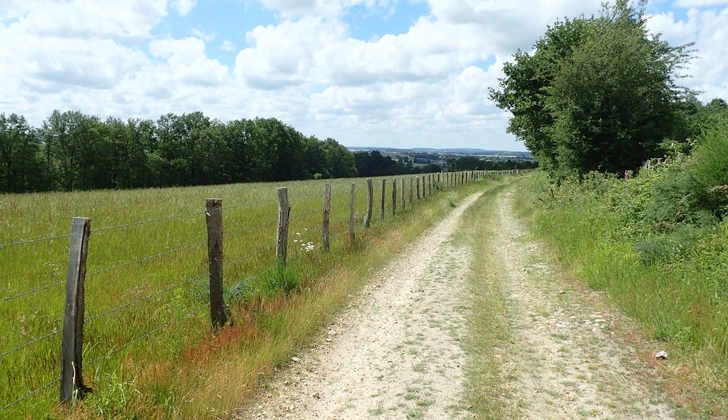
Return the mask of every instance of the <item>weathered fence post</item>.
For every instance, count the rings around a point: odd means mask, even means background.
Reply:
[[[401,180],[401,205],[403,212],[406,208],[406,191],[405,184],[405,180],[404,176]]]
[[[72,221],[70,237],[69,259],[66,284],[66,295],[62,341],[60,388],[60,403],[66,403],[71,401],[75,390],[79,390],[82,398],[84,392],[91,391],[83,384],[82,369],[84,306],[85,302],[84,298],[86,267],[86,262],[88,251],[88,240],[90,233],[90,218],[73,217]]]
[[[222,200],[217,198],[206,199],[206,218],[208,242],[208,255],[210,298],[210,310],[212,327],[215,331],[224,326],[227,320],[223,295],[223,229],[222,206]]]
[[[278,225],[276,247],[276,254],[277,260],[285,266],[287,257],[288,235],[289,219],[291,207],[288,199],[287,188],[285,187],[277,188],[278,202],[279,200],[278,217]]]
[[[330,239],[329,235],[330,229],[330,219],[331,197],[331,184],[325,184],[324,188],[322,227],[322,243],[324,252],[329,252],[330,248]]]
[[[382,186],[381,207],[381,219],[384,220],[385,218],[385,208],[386,188],[386,179],[382,179]]]
[[[426,186],[425,177],[423,174],[422,179],[422,194],[423,200],[426,196]]]
[[[413,179],[411,176],[409,179],[409,198],[410,204],[413,204]]]
[[[351,185],[350,204],[350,215],[349,232],[350,242],[353,246],[355,239],[354,221],[355,217],[355,190],[356,186],[353,182]]]
[[[208,198],[205,202],[205,220],[207,223],[207,261],[210,277],[210,319],[212,323],[212,329],[216,331],[227,323],[227,315],[225,312],[225,303],[222,293],[223,232],[222,225],[222,200],[218,198]]]
[[[397,182],[396,178],[393,179],[392,188],[392,211],[393,217],[396,213],[397,204]]]
[[[431,195],[432,193],[432,175],[430,174],[427,175],[428,179],[428,195]]]
[[[367,209],[367,213],[365,217],[364,224],[365,228],[369,228],[371,222],[373,210],[373,180],[371,179],[367,179],[368,201]]]

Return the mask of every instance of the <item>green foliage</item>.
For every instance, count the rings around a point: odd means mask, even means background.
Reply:
[[[75,111],[62,112],[54,111],[38,130],[30,127],[22,116],[0,114],[0,192],[21,192],[55,190],[70,191],[77,190],[214,185],[245,182],[278,181],[312,179],[319,173],[319,178],[358,177],[354,156],[343,146],[331,138],[322,141],[313,136],[305,137],[300,132],[276,119],[234,120],[226,123],[208,118],[201,112],[162,115],[157,121],[132,119],[125,121],[114,117],[104,120]]]
[[[593,289],[606,291],[620,308],[644,327],[652,338],[672,343],[682,360],[690,360],[699,375],[700,385],[709,390],[719,411],[728,409],[724,396],[728,390],[728,342],[725,337],[728,332],[728,280],[728,222],[714,219],[712,224],[694,222],[694,215],[672,223],[655,223],[655,210],[663,200],[673,203],[663,205],[674,210],[666,213],[674,216],[679,194],[667,193],[667,186],[687,182],[676,179],[693,170],[691,160],[684,156],[652,170],[644,170],[636,177],[625,180],[591,173],[587,178],[562,181],[560,185],[551,185],[544,175],[533,180],[531,187],[520,190],[520,202],[531,203],[529,209],[535,231],[554,245],[559,259],[565,267]],[[685,214],[696,214],[700,209],[688,206]]]
[[[41,153],[41,149],[37,131],[30,127],[24,117],[13,114],[9,116],[0,113],[0,192],[42,191],[48,188],[48,182],[42,169]]]
[[[282,293],[286,296],[290,295],[293,291],[299,288],[301,284],[301,279],[297,272],[295,266],[277,261],[272,268],[266,274],[262,276],[262,281],[258,284],[259,288],[258,292],[267,297],[275,296]]]
[[[533,56],[520,51],[514,55],[514,62],[504,65],[505,78],[500,80],[501,91],[491,90],[491,98],[502,108],[513,113],[507,130],[526,142],[526,146],[551,174],[563,179],[572,174],[582,175],[594,170],[617,173],[636,168],[647,158],[658,156],[662,140],[681,132],[679,102],[687,92],[675,85],[676,72],[690,59],[689,45],[672,47],[657,36],[649,36],[642,10],[634,9],[627,0],[617,0],[613,6],[604,6],[600,17],[580,18],[556,22],[536,44]],[[640,1],[638,7],[643,8],[646,2]]]

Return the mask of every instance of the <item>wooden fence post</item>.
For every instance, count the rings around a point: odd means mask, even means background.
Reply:
[[[276,256],[279,262],[285,265],[287,257],[288,235],[289,219],[291,207],[288,199],[287,188],[285,187],[277,188],[278,202],[279,200],[278,219],[278,225],[276,247]]]
[[[404,176],[401,180],[401,203],[402,210],[403,212],[406,208],[406,191],[405,184],[405,180]]]
[[[417,199],[420,200],[420,178],[418,177],[416,177],[416,185],[417,195]]]
[[[410,204],[413,204],[413,179],[411,176],[409,179],[409,200]]]
[[[384,220],[385,218],[385,207],[386,187],[386,179],[382,179],[382,186],[381,207],[381,219]]]
[[[82,398],[84,393],[91,390],[83,384],[82,367],[84,304],[84,284],[86,272],[86,262],[88,251],[88,240],[90,233],[90,218],[73,217],[72,221],[70,237],[69,259],[66,284],[66,296],[62,337],[62,343],[60,387],[60,403],[70,402],[76,389],[80,392],[79,396]]]
[[[351,185],[350,204],[350,219],[349,230],[350,242],[353,246],[355,239],[354,221],[355,215],[355,192],[356,184],[352,183]]]
[[[222,200],[217,198],[206,199],[206,218],[208,242],[208,255],[210,298],[210,310],[212,327],[215,331],[224,326],[227,321],[223,292],[223,229],[222,206]]]
[[[426,196],[426,188],[425,177],[423,174],[422,179],[422,194],[423,200]]]
[[[367,213],[364,222],[365,228],[369,228],[371,222],[373,210],[373,181],[370,177],[367,181],[368,198]]]
[[[393,180],[392,187],[392,211],[393,217],[396,213],[397,204],[397,182],[395,177]]]
[[[427,175],[428,179],[428,195],[431,195],[432,193],[432,175],[430,174]]]
[[[329,252],[330,248],[330,219],[331,197],[331,184],[325,184],[324,187],[323,210],[322,233],[322,243],[324,252]]]

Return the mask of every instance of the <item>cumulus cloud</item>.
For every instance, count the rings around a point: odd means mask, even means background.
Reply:
[[[174,0],[171,4],[172,8],[174,8],[179,14],[183,16],[188,14],[196,5],[196,0]]]
[[[652,15],[648,21],[648,25],[651,31],[662,34],[662,38],[669,41],[673,46],[695,41],[696,57],[690,64],[684,73],[692,77],[680,80],[685,86],[704,92],[700,98],[704,100],[709,100],[715,97],[728,98],[728,81],[726,77],[728,73],[728,63],[725,58],[728,54],[728,45],[725,41],[728,37],[728,9],[717,10],[713,9],[702,10],[692,9],[687,13],[687,20],[677,20],[672,12]]]
[[[88,0],[55,1],[49,0],[41,0],[18,3],[14,6],[22,5],[22,7],[14,10],[18,13],[19,21],[10,25],[17,26],[17,30],[24,33],[46,36],[69,38],[148,37],[151,30],[166,16],[166,0],[131,0],[127,2],[111,2]]]
[[[530,50],[533,44],[558,17],[598,13],[601,0],[527,0],[516,2],[489,0],[426,0],[430,11],[413,22],[404,34],[385,34],[367,41],[352,38],[347,13],[353,10],[386,16],[409,0],[258,0],[275,14],[275,24],[259,26],[246,33],[248,45],[240,51],[236,35],[202,25],[184,29],[195,36],[175,39],[169,32],[170,21],[191,19],[204,7],[213,7],[197,0],[130,0],[122,3],[99,0],[0,0],[0,39],[14,41],[0,43],[0,97],[4,99],[7,112],[23,113],[36,125],[54,109],[75,109],[102,116],[155,118],[163,113],[201,110],[212,117],[227,118],[278,117],[306,134],[335,138],[347,145],[406,145],[437,146],[442,144],[524,150],[505,130],[508,115],[489,102],[487,87],[496,86],[503,65],[517,49]],[[689,8],[687,19],[679,20],[670,12],[653,15],[647,23],[673,45],[695,40],[701,58],[691,65],[690,87],[706,91],[707,99],[717,96],[728,97],[726,82],[728,46],[728,9],[715,7],[728,1],[679,0],[674,4]],[[232,69],[211,58],[221,51],[239,51]],[[494,63],[487,68],[475,67],[474,63]]]

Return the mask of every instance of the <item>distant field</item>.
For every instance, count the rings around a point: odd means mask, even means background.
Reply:
[[[274,263],[277,210],[276,187],[288,186],[291,205],[289,258],[293,260],[320,252],[323,191],[325,182],[332,185],[331,235],[332,249],[345,247],[348,236],[349,206],[351,183],[356,185],[356,232],[362,236],[367,194],[365,179],[342,179],[162,189],[9,195],[0,195],[0,376],[0,417],[33,413],[42,415],[51,411],[57,400],[61,336],[71,217],[80,216],[92,218],[87,267],[84,354],[84,375],[86,382],[98,387],[121,381],[119,365],[164,364],[191,347],[210,331],[205,214],[205,198],[223,199],[225,284],[228,291],[270,270]],[[380,207],[382,178],[374,180],[374,225],[381,224]],[[387,223],[392,220],[391,209],[392,178],[387,178]]]

